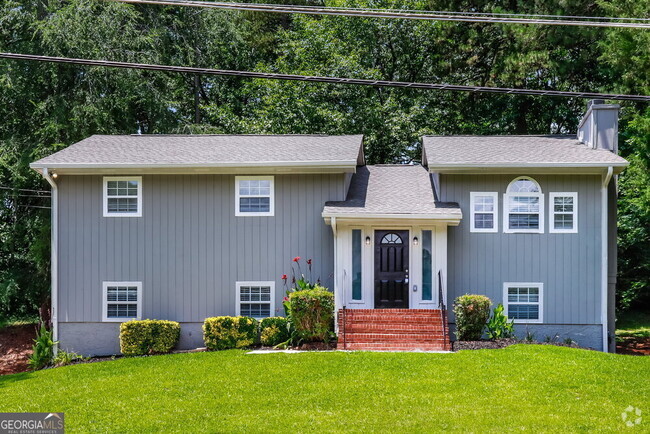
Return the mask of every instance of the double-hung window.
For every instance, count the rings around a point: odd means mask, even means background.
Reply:
[[[274,216],[274,178],[271,176],[251,176],[247,177],[237,176],[235,179],[236,216]]]
[[[142,315],[142,282],[103,282],[103,321],[110,322],[121,322],[136,319],[140,319]]]
[[[561,193],[553,192],[549,194],[549,216],[550,226],[549,231],[552,233],[578,233],[577,209],[578,205],[577,200],[577,193],[573,192],[569,193]]]
[[[237,293],[236,297],[236,315],[252,317],[258,319],[274,316],[274,291],[275,283],[270,280],[265,282],[236,282]]]
[[[103,177],[103,217],[142,217],[142,177]]]
[[[470,232],[498,232],[498,215],[497,207],[498,199],[498,194],[495,192],[470,192]]]
[[[543,306],[543,283],[504,283],[504,300],[505,314],[516,322],[525,323],[538,323],[542,322]]]
[[[511,182],[504,197],[504,216],[503,223],[505,233],[544,233],[544,200],[541,188],[537,182],[531,178],[527,177],[519,177]]]

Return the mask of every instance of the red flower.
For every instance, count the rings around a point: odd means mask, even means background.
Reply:
[[[283,302],[285,302],[289,300],[289,298],[288,297],[284,297],[283,300]]]
[[[287,275],[285,274],[284,273],[281,277],[281,279],[286,281],[287,279]]]
[[[298,260],[302,259],[298,256],[294,258],[293,257],[293,262],[297,262],[296,263],[300,261]]]
[[[312,259],[308,259],[307,262],[308,265],[311,265],[312,263]]]

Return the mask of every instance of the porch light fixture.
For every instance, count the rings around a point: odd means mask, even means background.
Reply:
[[[58,178],[58,174],[56,173],[52,173],[52,177],[53,179],[57,179]]]
[[[368,236],[366,236],[365,240],[365,244],[368,245],[372,244],[371,243],[371,238]]]
[[[418,246],[419,245],[419,241],[417,237],[414,237],[413,240],[413,244],[414,246]]]

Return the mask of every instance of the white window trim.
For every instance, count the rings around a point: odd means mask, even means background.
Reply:
[[[360,226],[351,226],[349,232],[350,241],[349,244],[349,255],[350,253],[349,266],[350,274],[349,281],[349,287],[350,289],[348,297],[348,304],[365,304],[366,302],[365,286],[366,278],[366,269],[365,265],[367,253],[364,251],[371,246],[365,244],[365,240],[366,236],[369,236],[364,228]],[[353,283],[354,279],[353,272],[353,230],[361,230],[361,274],[362,272],[361,281],[361,299],[353,299]],[[375,251],[371,248],[371,252]]]
[[[578,192],[549,192],[549,233],[578,233]],[[565,212],[555,212],[554,207],[554,199],[557,197],[573,197],[573,211],[571,214],[573,214],[573,229],[555,229],[554,225],[555,223],[554,218],[555,214],[569,214]]]
[[[510,182],[503,196],[503,233],[544,233],[545,219],[544,220],[545,212],[544,203],[545,203],[543,191],[539,183],[534,178],[527,176],[522,176],[514,179]],[[509,229],[509,204],[511,196],[538,197],[539,199],[539,229]],[[539,193],[509,193],[510,186],[515,182],[522,179],[529,179],[535,182],[539,187]]]
[[[275,195],[274,182],[274,176],[235,176],[235,216],[274,216],[274,199]],[[268,212],[240,212],[240,192],[239,183],[244,180],[270,180],[270,207]],[[265,196],[254,196],[257,197],[267,197]],[[243,196],[247,198],[251,196]]]
[[[236,281],[236,316],[241,316],[241,287],[250,286],[259,286],[261,287],[266,286],[270,287],[270,300],[268,303],[270,307],[269,311],[270,313],[270,318],[275,316],[275,281]],[[268,302],[250,302],[251,304],[256,303],[262,304]]]
[[[104,281],[102,285],[103,286],[102,297],[102,322],[124,322],[132,320],[140,320],[142,317],[142,282],[128,281],[130,282],[122,281]],[[108,318],[108,307],[109,303],[107,299],[107,291],[109,286],[133,286],[137,287],[137,302],[110,302],[110,304],[137,304],[137,316],[133,318]]]
[[[470,232],[485,233],[494,233],[498,232],[498,192],[470,192]],[[485,196],[492,197],[494,202],[494,207],[492,212],[493,216],[493,228],[475,228],[475,201],[477,196]],[[482,214],[488,214],[491,212],[479,212]]]
[[[103,177],[103,217],[142,217],[142,177]],[[107,183],[110,181],[138,181],[137,194],[137,203],[138,209],[136,213],[126,213],[122,212],[108,213],[108,191]],[[133,195],[128,197],[133,198]]]
[[[503,298],[504,314],[508,317],[509,302],[508,301],[508,288],[518,287],[539,288],[539,303],[527,302],[517,302],[512,304],[516,304],[539,305],[539,318],[535,320],[519,319],[514,319],[515,323],[543,323],[543,307],[544,303],[543,292],[543,283],[535,282],[534,283],[528,282],[505,282],[503,286]]]

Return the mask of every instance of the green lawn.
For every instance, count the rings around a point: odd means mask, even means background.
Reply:
[[[144,432],[153,431],[201,432],[285,431],[437,431],[442,430],[497,431],[526,429],[547,431],[626,430],[620,415],[630,404],[643,410],[645,420],[635,430],[650,431],[650,358],[615,355],[553,346],[518,345],[500,350],[465,351],[453,354],[344,352],[248,355],[239,350],[124,359],[0,377],[0,412],[65,411],[67,428],[72,431]]]
[[[616,335],[620,337],[643,337],[650,338],[650,312],[631,311],[625,313],[617,323]]]

